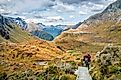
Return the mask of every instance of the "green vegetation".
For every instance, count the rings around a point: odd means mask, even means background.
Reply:
[[[32,35],[28,33],[27,32],[21,29],[19,29],[21,28],[17,26],[16,25],[14,29],[10,29],[10,33],[9,31],[10,35],[10,39],[8,39],[12,42],[22,42],[34,40],[34,37],[30,36]]]
[[[6,42],[6,41],[18,43],[19,42],[23,42],[27,41],[25,42],[34,40],[36,39],[32,36],[30,35],[32,34],[27,33],[25,30],[21,29],[21,27],[16,24],[13,20],[10,19],[12,18],[3,17],[5,16],[0,15],[0,21],[1,19],[0,26],[0,41],[2,42]]]
[[[75,80],[76,78],[77,77],[73,74],[67,73],[65,71],[58,67],[54,65],[51,65],[49,66],[44,70],[40,72],[36,71],[38,72],[33,71],[30,69],[29,69],[25,71],[15,71],[12,73],[11,71],[10,73],[4,72],[0,72],[0,80],[34,80],[32,79],[37,80]]]
[[[46,32],[37,30],[36,31],[32,31],[31,33],[36,36],[40,38],[45,40],[52,41],[54,38],[52,35]]]
[[[105,48],[104,47],[104,51],[103,49],[99,54],[99,55],[96,60],[92,63],[93,67],[92,71],[91,72],[92,76],[94,80],[118,80],[119,79],[120,80],[121,79],[120,75],[121,77],[121,47],[119,46],[109,46]]]
[[[58,60],[56,60],[57,56],[60,56],[62,60],[66,59],[67,61],[68,57],[70,60],[70,55],[66,54],[66,52],[64,55],[63,52],[57,48],[52,43],[48,43],[45,41],[36,40],[36,41],[29,42],[25,43],[14,43],[6,42],[0,43],[0,80],[5,80],[3,79],[10,80],[29,80],[33,79],[38,80],[54,80],[61,79],[61,76],[64,76],[70,80],[72,77],[72,80],[76,80],[73,78],[77,77],[75,75],[71,73],[72,68],[70,67],[65,68],[65,66],[62,68],[56,65],[60,64],[58,62]],[[47,62],[48,62],[48,64],[42,65],[37,62],[42,62],[40,61]],[[67,55],[66,57],[65,54]],[[62,65],[63,67],[63,64]]]

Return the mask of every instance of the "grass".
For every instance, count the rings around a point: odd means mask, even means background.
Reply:
[[[71,56],[66,53],[65,54],[55,46],[54,45],[53,43],[49,43],[45,41],[37,40],[34,41],[25,42],[19,43],[14,43],[4,42],[0,44],[0,75],[0,79],[2,80],[4,77],[4,73],[6,74],[8,79],[18,79],[16,80],[23,79],[35,79],[37,78],[41,80],[45,80],[47,78],[51,80],[58,79],[59,79],[61,75],[66,75],[65,71],[61,70],[59,72],[55,72],[58,71],[58,70],[56,66],[54,68],[53,65],[50,69],[53,69],[46,72],[48,73],[43,72],[47,70],[48,70],[48,67],[51,67],[48,65],[50,65],[54,64],[58,62],[58,59],[62,59],[62,60],[66,59],[66,61],[69,57],[69,60],[73,56]],[[44,66],[45,65],[40,65],[36,63],[37,59],[39,61],[46,61],[50,64]],[[71,75],[66,77],[70,79],[69,77],[74,76],[73,74]],[[60,73],[60,75],[57,74]],[[47,74],[48,76],[48,77],[46,76]],[[41,75],[44,74],[46,75]],[[54,71],[55,69],[56,71]],[[29,73],[26,73],[27,72]]]

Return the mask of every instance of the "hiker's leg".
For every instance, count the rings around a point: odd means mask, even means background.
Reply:
[[[88,70],[90,67],[90,62],[88,62]]]
[[[85,66],[85,61],[83,61],[82,66]]]
[[[89,62],[86,62],[86,68],[87,66],[89,70]]]
[[[87,66],[88,68],[89,70],[89,62]]]

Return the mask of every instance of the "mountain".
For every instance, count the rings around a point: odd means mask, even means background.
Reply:
[[[55,38],[53,36],[45,31],[43,31],[43,28],[47,27],[41,23],[37,23],[37,24],[33,22],[32,23],[28,23],[28,27],[29,28],[25,29],[33,35],[36,36],[41,39],[48,40],[46,41],[51,41]]]
[[[103,13],[110,12],[108,13],[113,12],[120,12],[121,10],[121,3],[120,5],[121,1],[119,0],[117,0],[117,1],[109,5],[103,12]]]
[[[33,31],[30,33],[40,38],[45,40],[52,41],[54,38],[52,35],[44,31],[38,30],[34,30],[36,31]]]
[[[21,18],[17,17],[18,18],[6,17],[8,18],[14,22],[15,24],[16,22],[16,25],[20,26],[22,29],[27,31],[40,38],[46,40],[51,41],[56,37],[61,34],[61,32],[70,28],[71,28],[71,26],[63,25],[54,25],[56,26],[52,25],[45,25],[41,23],[37,23],[31,22],[29,23],[25,22],[25,20]],[[41,33],[41,37],[40,35]]]
[[[33,22],[29,23],[28,24],[28,28],[26,30],[31,33],[33,31],[38,30],[42,30],[42,28],[40,26]]]
[[[55,43],[63,49],[68,50],[73,50],[73,51],[77,50],[81,53],[85,52],[89,52],[93,58],[92,59],[91,65],[90,72],[92,76],[93,80],[116,80],[121,79],[121,42],[121,5],[121,0],[117,0],[117,1],[111,4],[102,12],[92,16],[88,18],[88,19],[81,23],[81,25],[76,29],[72,29],[64,32],[59,36],[55,39]]]
[[[101,21],[101,24],[103,20],[103,22],[107,21],[110,22],[108,21],[112,22],[116,23],[116,22],[120,21],[121,17],[120,19],[121,13],[121,2],[120,4],[121,1],[119,0],[117,0],[117,1],[111,4],[101,13],[99,13],[90,17],[82,23],[85,24],[89,26],[90,26],[94,24],[100,24]],[[94,21],[93,22],[93,20],[94,20]]]
[[[72,26],[62,25],[54,25],[56,26],[52,25],[45,25],[41,23],[37,23],[31,22],[32,23],[28,23],[28,27],[29,28],[25,29],[34,35],[42,39],[46,40],[51,41],[56,37],[61,34],[64,30],[70,29]]]
[[[14,19],[17,24],[23,28],[21,29],[25,29],[25,31],[28,27],[28,24],[21,18],[17,17],[19,18],[16,18]]]
[[[70,29],[75,29],[79,27],[82,23],[83,22],[80,22],[75,25],[71,27],[73,28]]]
[[[19,26],[23,29],[26,30],[28,28],[28,24],[26,23],[24,19],[18,17],[16,18],[10,17],[6,17],[12,20]]]
[[[49,27],[41,23],[37,23],[37,24],[41,30],[44,28]]]
[[[37,23],[37,24],[39,27],[39,29],[51,34],[52,34],[52,36],[56,37],[57,36],[63,31],[72,27],[68,25],[45,25],[42,23]],[[53,31],[53,32],[52,33],[52,31]],[[54,33],[54,34],[53,35],[53,33]]]
[[[61,33],[63,30],[62,29],[55,26],[54,28],[54,26],[52,27],[45,28],[42,30],[52,35],[54,38],[61,34]]]
[[[18,18],[7,17],[3,17],[9,20],[7,21],[11,21],[11,22],[7,24],[12,24],[12,23],[17,26],[19,26],[19,28],[20,28],[27,31],[32,34],[42,39],[46,40],[51,41],[62,32],[62,29],[61,29],[59,24],[59,26],[55,25],[57,26],[50,25],[52,26],[47,26],[41,23],[37,23],[37,24],[33,22],[29,23],[26,23],[24,20],[24,19],[18,17]],[[8,32],[5,33],[8,34]],[[62,27],[62,25],[60,26]]]
[[[64,48],[66,44],[67,45],[65,49],[72,49],[72,48],[73,47],[73,49],[75,48],[76,50],[77,48],[80,49],[82,47],[86,47],[84,46],[90,47],[89,50],[92,50],[92,46],[97,48],[94,50],[98,50],[97,51],[101,49],[104,44],[114,43],[115,44],[120,44],[121,40],[120,41],[121,37],[121,8],[121,1],[119,0],[117,0],[117,1],[111,4],[102,12],[92,16],[88,18],[88,19],[81,23],[81,25],[76,29],[72,29],[64,32],[59,36],[55,39],[55,43],[58,45],[64,46]],[[75,45],[71,42],[69,41],[72,40],[78,43],[75,43],[79,45]],[[88,44],[88,46],[86,45],[81,45],[82,42]],[[75,46],[73,46],[71,45],[73,45]],[[71,47],[69,46],[72,46],[72,47]]]
[[[7,40],[13,42],[17,42],[26,41],[33,40],[33,38],[30,34],[23,30],[21,28],[19,25],[17,25],[13,19],[9,17],[7,17],[0,15],[0,41],[6,41]]]

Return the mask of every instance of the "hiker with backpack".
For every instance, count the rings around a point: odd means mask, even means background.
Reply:
[[[83,64],[86,68],[87,66],[89,70],[89,65],[91,61],[91,55],[88,53],[86,53],[83,57]]]

